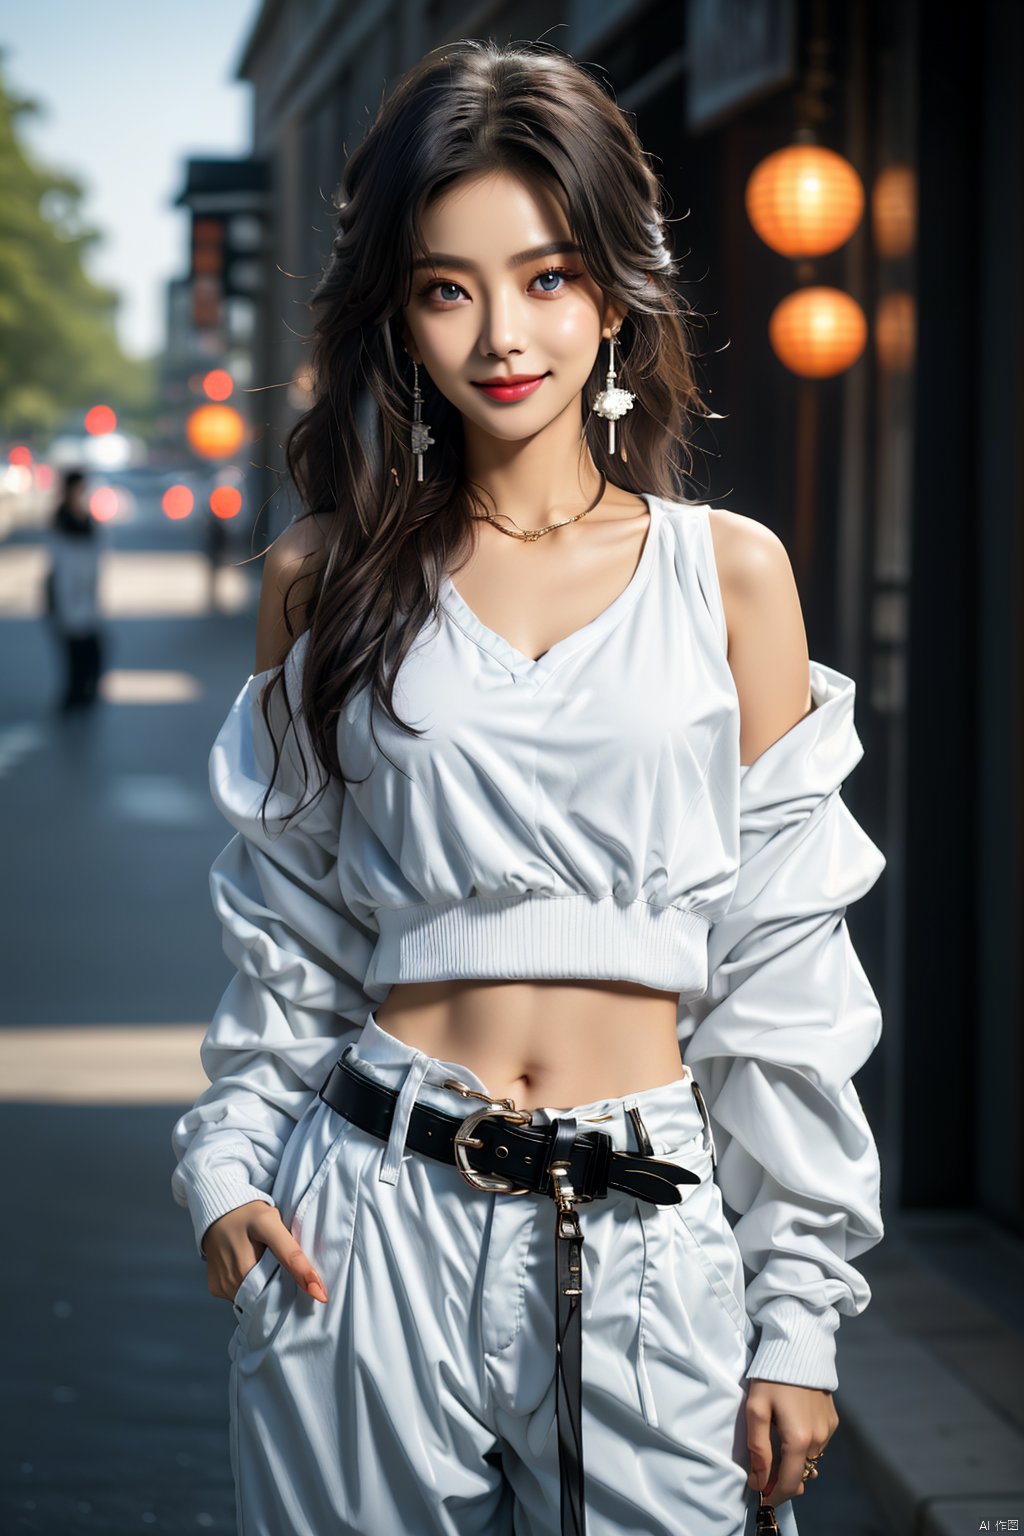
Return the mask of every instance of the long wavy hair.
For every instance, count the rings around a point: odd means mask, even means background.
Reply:
[[[672,288],[679,268],[667,245],[663,191],[632,126],[603,85],[569,56],[543,43],[465,39],[430,52],[401,78],[348,160],[335,197],[337,227],[330,258],[311,296],[310,404],[286,438],[286,462],[304,508],[296,521],[316,517],[320,555],[294,579],[308,582],[308,627],[299,705],[309,742],[326,776],[344,779],[338,751],[338,720],[351,695],[369,687],[371,723],[375,704],[402,730],[421,734],[397,716],[393,702],[394,676],[429,616],[437,612],[439,582],[472,550],[471,513],[484,510],[479,490],[464,475],[462,417],[420,368],[424,417],[435,436],[418,483],[411,449],[412,365],[403,343],[403,309],[411,300],[414,259],[426,255],[420,232],[420,215],[461,177],[497,170],[539,179],[557,198],[590,275],[605,295],[628,308],[617,338],[619,382],[635,394],[634,408],[617,423],[618,456],[607,450],[607,423],[591,411],[605,378],[600,353],[581,394],[581,424],[594,464],[618,488],[679,499],[693,459],[684,431],[692,414],[702,414],[689,343],[690,309]],[[282,664],[264,691],[262,706],[269,727],[270,689],[282,683],[290,725],[295,723]],[[274,777],[281,756],[275,741]]]

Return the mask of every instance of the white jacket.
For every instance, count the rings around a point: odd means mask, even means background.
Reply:
[[[274,736],[284,745],[265,832],[257,814],[275,757],[258,698],[271,673],[253,674],[239,691],[210,753],[210,792],[235,833],[210,869],[210,890],[235,971],[206,1034],[200,1055],[211,1084],[173,1128],[173,1198],[190,1208],[198,1250],[210,1222],[251,1199],[268,1201],[286,1141],[343,1048],[396,981],[482,975],[623,977],[679,992],[679,1050],[705,1094],[716,1142],[718,1179],[748,1271],[747,1309],[762,1333],[747,1375],[835,1389],[835,1327],[867,1306],[870,1290],[851,1262],[881,1238],[878,1153],[851,1079],[879,1040],[880,1007],[850,942],[844,912],[875,883],[886,861],[843,804],[840,784],[863,753],[854,725],[854,681],[823,664],[811,663],[812,711],[746,769],[739,764],[739,718],[706,508],[651,498],[652,524],[633,582],[607,610],[534,662],[487,629],[447,583],[438,624],[409,652],[394,691],[397,711],[425,734],[412,739],[378,713],[369,731],[365,690],[346,705],[339,723],[339,750],[350,784],[333,778],[315,804],[282,830],[277,818],[304,797],[300,751],[317,786],[317,762],[302,721],[287,736],[279,687],[272,695]],[[308,633],[289,652],[283,674],[296,710]]]
[[[748,1272],[746,1310],[762,1332],[747,1377],[836,1389],[834,1335],[841,1317],[863,1312],[871,1290],[852,1262],[882,1239],[879,1154],[852,1079],[879,1042],[882,1024],[878,1001],[850,939],[845,910],[875,884],[887,861],[841,800],[842,782],[864,754],[854,723],[855,683],[833,668],[811,662],[812,710],[741,773],[740,827],[741,865],[730,906],[714,925],[709,938],[709,986],[705,997],[690,1002],[678,1032],[684,1060],[692,1067],[707,1099],[717,1150],[716,1178],[727,1205],[739,1216],[733,1228]]]

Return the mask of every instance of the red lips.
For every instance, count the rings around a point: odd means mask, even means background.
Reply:
[[[547,374],[539,375],[514,375],[493,380],[475,382],[475,386],[488,398],[499,403],[513,403],[524,398],[537,390]]]
[[[502,377],[498,376],[484,380],[472,382],[482,387],[487,386],[505,386],[533,381],[547,375],[543,374],[515,374]]]

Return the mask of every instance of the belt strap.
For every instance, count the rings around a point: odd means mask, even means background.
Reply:
[[[492,1113],[481,1112],[469,1143],[457,1149],[456,1141],[466,1121],[417,1102],[411,1111],[406,1138],[407,1147],[430,1157],[497,1176],[502,1183],[555,1198],[549,1175],[555,1127],[513,1123],[504,1117],[501,1106],[507,1105],[510,1113],[527,1118],[508,1101],[489,1101]],[[700,1174],[669,1160],[614,1150],[611,1138],[604,1132],[592,1131],[577,1133],[568,1154],[568,1177],[579,1202],[605,1197],[610,1188],[659,1204],[677,1204],[682,1198],[677,1185],[700,1183]],[[388,1141],[399,1093],[355,1070],[343,1057],[335,1063],[318,1096],[343,1116],[383,1140]],[[510,1188],[495,1188],[495,1192],[512,1193]]]
[[[488,1105],[462,1119],[414,1102],[409,1113],[405,1145],[439,1161],[455,1164],[474,1188],[491,1193],[541,1193],[555,1200],[555,1369],[562,1536],[585,1536],[585,1485],[582,1440],[582,1355],[583,1237],[575,1205],[605,1196],[612,1187],[657,1204],[676,1204],[683,1198],[677,1185],[701,1183],[701,1175],[669,1160],[615,1150],[607,1133],[580,1130],[573,1116],[555,1117],[548,1126],[531,1126],[528,1111],[517,1111],[512,1100],[491,1100],[451,1078],[447,1085]],[[341,1058],[332,1068],[318,1096],[339,1114],[388,1143],[400,1094],[360,1072]]]

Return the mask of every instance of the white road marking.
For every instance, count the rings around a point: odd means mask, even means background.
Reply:
[[[256,563],[243,556],[217,569],[213,594],[211,588],[209,563],[200,551],[106,550],[100,556],[99,603],[102,614],[112,620],[130,617],[191,616],[214,612],[244,612],[255,603],[258,593]],[[47,546],[42,543],[0,547],[0,618],[37,619],[44,615],[44,582],[51,563]]]
[[[4,727],[0,727],[0,777],[15,767],[21,759],[42,746],[48,733],[35,722],[20,722]]]
[[[130,1105],[159,1104],[188,1105],[209,1085],[198,1054],[207,1026],[202,1024],[41,1027],[24,1026],[0,1027],[0,1102],[51,1104]]]

